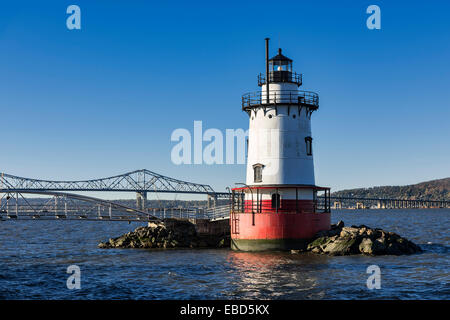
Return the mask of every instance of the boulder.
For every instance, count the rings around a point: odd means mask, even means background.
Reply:
[[[373,239],[367,238],[363,238],[360,244],[359,245],[359,249],[360,253],[368,255],[373,255],[386,254],[386,244],[384,240],[379,238],[374,241],[371,240]]]
[[[186,220],[167,219],[162,223],[151,222],[145,227],[139,227],[134,230],[116,238],[109,239],[108,241],[98,245],[99,248],[162,248],[166,249],[171,248],[194,248],[201,247],[205,248],[212,247],[223,247],[230,246],[230,236],[219,235],[213,236],[198,235],[194,224]]]
[[[326,246],[322,249],[323,253],[331,255],[348,255],[352,254],[359,253],[357,240],[356,238],[352,238],[346,237],[348,238],[339,238],[334,241],[332,241],[325,245]]]
[[[335,225],[333,225],[337,228],[342,229],[345,225],[343,221],[341,220]]]
[[[341,232],[340,233],[340,237],[344,238],[347,237],[353,238],[359,235],[360,229],[355,227],[343,227]]]
[[[369,238],[363,238],[360,244],[359,245],[359,251],[364,254],[373,254],[373,241]]]
[[[338,236],[334,236],[330,237],[325,236],[316,239],[307,245],[306,250],[318,253],[323,253],[325,247],[332,242],[337,239]]]
[[[330,230],[318,232],[307,246],[307,251],[319,254],[338,255],[364,254],[367,255],[395,255],[416,253],[421,251],[420,247],[408,240],[392,232],[388,232],[378,228],[374,229],[364,225],[347,227],[344,227],[344,223],[340,221],[338,224],[331,226]]]

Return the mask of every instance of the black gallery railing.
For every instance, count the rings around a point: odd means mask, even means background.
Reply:
[[[285,82],[294,83],[298,86],[302,86],[302,74],[299,74],[295,72],[283,71],[271,71],[273,72],[269,72],[269,83],[276,82]],[[260,73],[258,76],[258,86],[262,86],[266,84],[266,77],[264,74]]]
[[[269,92],[268,98],[266,92],[262,91],[247,93],[242,96],[242,108],[245,109],[257,106],[267,105],[282,104],[295,104],[308,107],[316,110],[319,106],[319,96],[316,92],[297,90],[273,90]]]

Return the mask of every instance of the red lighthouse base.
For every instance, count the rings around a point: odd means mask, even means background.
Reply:
[[[331,224],[330,201],[330,189],[314,186],[258,186],[232,189],[232,208],[230,217],[231,241],[232,250],[253,251],[305,249],[308,242],[319,231],[329,230]],[[320,191],[325,192],[322,205],[319,205],[317,195]],[[306,195],[312,196],[312,200],[299,197]],[[267,196],[271,196],[272,200],[267,200]]]
[[[317,232],[330,229],[331,216],[328,211],[323,213],[232,213],[230,221],[231,225],[231,246],[233,250],[250,251],[283,250],[302,249],[306,249],[307,240],[312,238]]]

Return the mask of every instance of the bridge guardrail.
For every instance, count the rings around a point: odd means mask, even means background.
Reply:
[[[230,211],[230,205],[223,205],[210,208],[159,208],[149,209],[148,211],[151,215],[161,219],[169,218],[188,219],[216,219],[229,217]]]

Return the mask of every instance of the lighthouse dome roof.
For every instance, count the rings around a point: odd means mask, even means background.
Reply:
[[[282,54],[282,50],[280,47],[278,50],[278,54],[270,59],[268,60],[271,61],[277,61],[292,62],[292,59],[291,59],[287,57]]]

